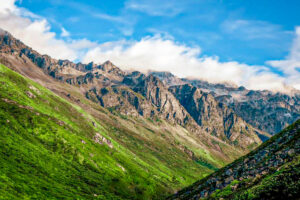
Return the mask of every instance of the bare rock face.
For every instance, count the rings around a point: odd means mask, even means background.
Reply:
[[[232,108],[238,115],[243,116],[246,121],[259,129],[264,130],[272,134],[274,134],[278,132],[296,120],[300,118],[300,94],[295,94],[291,96],[286,94],[276,93],[266,92],[268,93],[257,91],[250,91],[245,95],[247,101],[234,100],[227,105]]]
[[[113,75],[118,76],[122,77],[125,76],[125,72],[123,71],[119,68],[115,66],[112,62],[108,61],[105,62],[101,65],[97,66],[98,69],[102,69],[101,70],[110,74],[115,74]]]
[[[113,145],[110,140],[105,138],[105,137],[98,133],[96,133],[93,139],[94,139],[94,142],[103,145],[101,144],[105,144],[107,145],[111,148],[113,148]]]
[[[122,86],[118,85],[112,85],[114,86],[104,87],[98,89],[94,88],[90,90],[86,93],[87,98],[97,103],[100,103],[101,106],[108,108],[111,110],[115,110],[124,115],[136,116],[140,115],[144,117],[150,117],[155,113],[152,106],[144,97],[137,93],[136,93],[127,87]]]
[[[186,111],[180,104],[178,101],[171,92],[168,91],[168,90],[159,79],[151,75],[149,75],[137,84],[133,86],[132,87],[133,90],[138,93],[145,97],[154,107],[155,109],[159,114],[161,116],[167,120],[172,121],[170,122],[181,124],[179,125],[184,125],[190,120],[190,116],[189,115]]]
[[[286,94],[278,92],[273,92],[265,90],[263,91],[259,91],[249,90],[244,87],[237,87],[224,84],[212,84],[204,81],[196,80],[189,80],[183,80],[202,90],[212,94],[218,102],[222,102],[232,109],[236,114],[244,119],[248,123],[257,128],[261,130],[269,133],[274,134],[278,132],[287,126],[295,121],[300,118],[300,91],[294,90],[290,94]]]
[[[253,143],[260,144],[260,139],[256,135],[253,128],[244,121],[239,117],[229,108],[224,104],[217,102],[214,97],[210,94],[204,92],[199,89],[188,84],[184,84],[186,85],[172,86],[169,89],[175,96],[183,106],[200,126],[209,133],[220,138],[224,140],[228,140],[237,144],[243,145],[247,146]]]
[[[200,80],[186,79],[181,79],[169,73],[161,72],[153,72],[152,74],[162,80],[167,86],[190,84],[204,92],[212,95],[217,101],[226,105],[234,111],[234,113],[253,126],[253,127],[271,134],[275,134],[293,122],[300,118],[300,91],[296,90],[291,91],[290,94],[278,93],[265,90],[263,91],[259,91],[249,90],[242,86],[239,87],[228,83],[220,84],[215,84]],[[262,138],[260,139],[266,140],[266,138]]]

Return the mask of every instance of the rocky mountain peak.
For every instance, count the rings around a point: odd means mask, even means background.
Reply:
[[[0,33],[0,52],[7,53],[11,53],[18,52],[23,48],[26,46],[19,40],[18,40],[15,38],[9,33],[7,31],[1,30]]]
[[[138,71],[134,71],[128,74],[124,77],[123,82],[124,84],[130,86],[134,86],[136,85],[146,78],[146,75]]]
[[[185,83],[182,80],[171,73],[169,72],[163,72],[153,71],[155,72],[150,72],[150,74],[160,79],[165,85],[169,86],[176,85],[180,85]]]
[[[154,71],[149,73],[151,74],[160,78],[160,77],[163,78],[170,78],[175,77],[171,72],[165,71],[159,72],[161,71]]]
[[[125,72],[123,71],[112,63],[112,62],[108,60],[109,61],[107,61],[102,64],[96,67],[99,69],[103,70],[105,72],[113,74],[119,76],[124,76],[125,74]]]

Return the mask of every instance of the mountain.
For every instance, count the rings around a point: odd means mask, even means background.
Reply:
[[[219,168],[245,154],[260,144],[256,129],[239,118],[228,108],[214,105],[219,112],[215,117],[210,112],[203,118],[214,127],[208,129],[201,123],[175,93],[157,77],[136,72],[125,72],[109,61],[102,64],[85,64],[53,59],[49,56],[40,54],[6,32],[0,32],[0,116],[1,133],[0,138],[0,199],[24,199],[29,198],[52,199],[162,199],[177,190],[194,182],[200,177],[205,177]],[[211,95],[208,99],[202,97],[203,104],[198,104],[198,111],[205,114],[210,104],[217,104]],[[229,117],[225,124],[214,124],[215,121],[223,121]],[[227,113],[227,118],[221,115]],[[238,142],[231,136],[238,138]]]
[[[242,199],[299,199],[300,183],[300,155],[300,119],[279,133],[247,155],[237,160],[207,177],[180,191],[173,196],[172,196],[167,199]]]
[[[170,87],[176,85],[180,85],[189,84],[199,89],[204,92],[212,95],[218,102],[222,103],[233,110],[237,115],[257,129],[269,133],[273,135],[300,118],[300,91],[294,89],[288,94],[277,92],[267,91],[249,90],[242,86],[238,87],[231,84],[215,84],[200,80],[188,79],[181,79],[170,73],[164,72],[152,72],[151,74],[159,78]],[[261,136],[263,140],[266,137]]]
[[[249,133],[255,133],[260,134],[259,131],[254,129],[250,126],[242,119],[236,115],[233,111],[224,104],[217,102],[215,98],[211,94],[202,92],[201,90],[189,84],[184,84],[186,85],[172,86],[168,89],[178,98],[180,102],[186,109],[201,127],[203,129],[209,132],[225,141],[229,141],[235,144],[238,144],[242,146],[248,146],[253,143],[259,143],[260,139],[258,137],[254,137]]]
[[[82,94],[91,100],[112,111],[128,116],[150,118],[153,120],[162,119],[167,121],[172,124],[177,124],[184,127],[198,136],[203,138],[209,135],[217,137],[223,135],[235,134],[239,141],[232,140],[229,145],[242,149],[242,151],[247,151],[258,145],[261,141],[256,132],[251,126],[239,120],[231,120],[226,124],[215,124],[209,119],[207,119],[212,126],[211,129],[203,128],[201,123],[193,118],[190,113],[168,89],[168,88],[158,77],[151,75],[147,75],[137,72],[128,73],[124,72],[109,61],[99,65],[92,63],[86,64],[78,63],[76,64],[66,60],[55,60],[46,55],[41,55],[10,35],[9,33],[5,32],[0,37],[1,44],[0,49],[1,54],[0,61],[8,66],[11,66],[13,70],[17,66],[13,63],[16,59],[22,63],[19,66],[32,64],[38,66],[44,73],[58,80],[80,88]],[[22,66],[17,69],[20,73],[30,77],[36,78],[35,71],[25,71]],[[217,138],[226,142],[223,138]],[[235,126],[235,130],[230,128]]]

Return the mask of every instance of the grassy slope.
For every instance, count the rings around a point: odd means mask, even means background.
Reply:
[[[293,159],[290,161],[277,168],[273,167],[270,170],[267,174],[253,178],[251,177],[240,181],[236,179],[232,181],[229,185],[221,189],[217,189],[208,197],[202,199],[208,199],[217,200],[221,199],[244,200],[258,200],[265,199],[269,200],[274,199],[299,199],[300,183],[300,156],[296,154],[293,154]],[[264,149],[269,146],[273,145],[276,140],[283,137],[287,132],[291,131],[300,124],[300,120],[297,120],[296,122],[288,127],[265,142],[253,151],[246,155],[236,160],[227,166],[204,178],[196,182],[192,185],[179,192],[182,194],[188,194],[180,199],[192,199],[193,196],[199,192],[193,191],[192,188],[196,188],[207,182],[210,177],[217,177],[225,173],[227,169],[242,163],[250,157],[255,155],[259,151]],[[295,143],[299,142],[300,134],[300,130],[298,129],[294,136],[285,144],[278,148],[274,145],[277,153],[286,148],[296,149]],[[237,186],[237,191],[232,189]],[[256,167],[260,167],[259,162]],[[270,155],[266,160],[273,155]],[[171,199],[174,197],[168,197]]]
[[[224,198],[222,199],[243,200],[252,200],[269,199],[267,200],[276,199],[285,199],[287,198],[291,200],[299,198],[300,182],[300,155],[295,156],[294,160],[285,164],[281,166],[279,170],[274,170],[274,173],[269,174],[259,180],[255,181],[246,180],[242,182],[243,187],[238,189],[236,192],[232,192],[231,187],[242,183],[238,181],[234,181],[223,189],[217,191],[213,193],[209,199],[217,199]]]
[[[0,199],[24,199],[28,198],[45,199],[119,199],[160,199],[175,189],[191,183],[200,176],[204,176],[210,173],[214,167],[199,164],[187,158],[186,154],[173,147],[165,137],[169,137],[170,133],[157,132],[138,126],[146,134],[152,133],[153,137],[143,137],[123,127],[112,127],[104,121],[100,121],[84,111],[79,107],[68,102],[36,83],[19,75],[0,64],[0,182]],[[114,146],[113,150],[107,146],[94,143],[92,138],[96,132],[100,133],[111,140]],[[213,161],[210,154],[206,152],[201,152],[204,161],[217,166],[223,165],[222,161]],[[36,98],[30,98],[25,94],[30,91]],[[85,140],[86,144],[82,144],[81,140]],[[96,122],[96,127],[91,123]]]
[[[299,190],[300,192],[300,155],[294,155],[293,160],[284,164],[284,165],[278,168],[273,170],[273,172],[267,174],[261,178],[256,180],[248,179],[242,181],[242,182],[235,180],[229,185],[224,188],[213,193],[209,199],[219,199],[221,198],[226,199],[243,200],[278,199],[286,199],[287,197],[290,199],[299,199],[300,197]],[[296,125],[300,124],[300,119],[293,124],[264,143],[260,146],[253,152],[235,161],[233,164],[242,161],[251,155],[253,155],[257,150],[262,149],[271,144],[278,138],[279,138],[288,131],[292,130]],[[292,147],[295,143],[300,137],[300,133],[298,129],[298,131],[290,142],[283,147]],[[237,191],[233,192],[231,187],[235,185],[243,185]]]

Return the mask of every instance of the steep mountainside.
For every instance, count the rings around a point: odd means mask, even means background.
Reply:
[[[246,199],[299,199],[300,183],[300,119],[298,121],[264,143],[254,151],[230,164],[220,170],[184,189],[168,199]]]
[[[257,129],[264,131],[271,134],[275,134],[293,122],[300,118],[300,91],[294,90],[289,94],[271,92],[266,90],[260,91],[249,90],[244,87],[239,87],[228,84],[214,84],[199,80],[185,79],[181,79],[168,72],[151,72],[152,75],[156,76],[169,86],[188,84],[190,84],[198,88],[204,92],[209,93],[218,101],[226,105],[234,111],[236,115],[237,115]]]
[[[207,93],[202,92],[201,90],[188,84],[177,86],[171,86],[169,89],[186,109],[201,127],[216,136],[223,139],[224,141],[228,140],[235,144],[239,144],[246,147],[253,143],[259,143],[259,137],[254,137],[250,134],[248,134],[249,130],[252,132],[256,132],[260,135],[258,131],[255,130],[239,117],[230,109],[224,104],[218,103],[212,95]]]
[[[62,82],[65,82],[76,87],[80,88],[82,94],[88,98],[113,112],[115,111],[123,115],[136,117],[140,116],[154,120],[166,120],[168,123],[180,125],[192,132],[200,137],[207,137],[204,135],[212,135],[216,137],[227,135],[235,135],[234,137],[240,140],[234,143],[234,139],[227,143],[246,152],[262,142],[253,128],[245,128],[252,126],[241,121],[234,117],[218,115],[220,121],[224,118],[230,117],[233,120],[228,120],[225,130],[223,124],[216,124],[212,121],[217,119],[207,118],[207,121],[212,125],[211,129],[203,128],[199,120],[195,120],[191,115],[190,110],[187,110],[159,79],[155,76],[142,74],[138,72],[126,73],[108,61],[100,65],[92,63],[86,64],[77,64],[64,60],[55,60],[46,55],[42,55],[28,47],[18,40],[13,37],[9,33],[5,32],[0,35],[0,61],[15,70],[31,78],[38,79],[38,75],[34,74],[35,71],[28,71],[17,65],[36,65],[46,74]],[[46,81],[39,79],[40,83]],[[225,143],[224,137],[220,137]],[[16,65],[16,60],[20,63]]]

